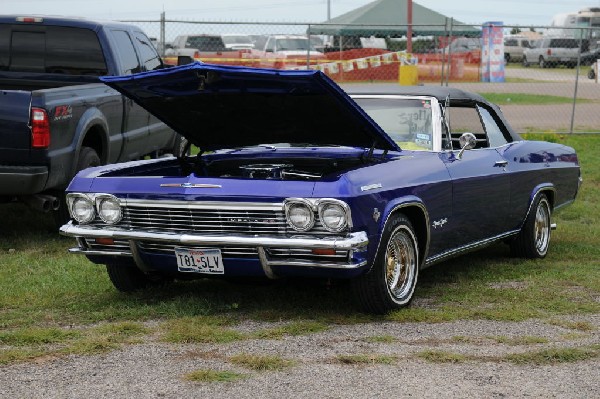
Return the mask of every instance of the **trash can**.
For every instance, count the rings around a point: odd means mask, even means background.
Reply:
[[[418,70],[417,65],[399,65],[399,85],[407,86],[412,85],[418,85]]]

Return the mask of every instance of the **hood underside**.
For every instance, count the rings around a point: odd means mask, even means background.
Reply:
[[[322,146],[335,145],[388,150],[400,150],[395,142],[338,86],[320,71],[287,71],[194,63],[189,65],[119,77],[101,77],[105,83],[133,100],[204,151],[251,146],[251,145],[285,143]]]

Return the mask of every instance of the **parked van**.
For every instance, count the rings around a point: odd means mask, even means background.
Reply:
[[[512,36],[507,36],[504,40],[504,58],[506,63],[511,62],[518,62],[522,61],[523,57],[523,53],[525,49],[530,48],[530,39],[526,37]]]

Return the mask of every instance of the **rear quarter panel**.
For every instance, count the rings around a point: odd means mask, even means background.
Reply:
[[[512,223],[511,229],[519,228],[524,219],[537,188],[546,186],[554,188],[554,199],[553,203],[554,209],[567,204],[575,199],[579,184],[580,169],[578,159],[574,149],[560,144],[536,141],[520,141],[501,148],[500,153],[509,161],[508,169],[511,174],[511,195]]]

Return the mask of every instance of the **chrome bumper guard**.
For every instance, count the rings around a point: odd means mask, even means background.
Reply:
[[[272,275],[271,266],[302,266],[337,269],[355,269],[366,265],[366,260],[358,262],[333,262],[309,261],[293,259],[269,260],[264,248],[294,248],[317,249],[331,249],[355,252],[365,252],[369,241],[366,232],[354,232],[345,237],[328,237],[316,238],[303,236],[289,237],[219,235],[179,234],[156,232],[122,230],[117,228],[101,228],[75,225],[70,222],[60,228],[60,234],[69,237],[90,239],[101,238],[109,238],[129,241],[131,246],[136,246],[137,241],[150,241],[187,246],[244,246],[257,248],[260,262],[267,275]],[[131,252],[121,249],[96,251],[79,247],[70,249],[71,253],[89,255],[134,256],[138,248],[131,248]]]

